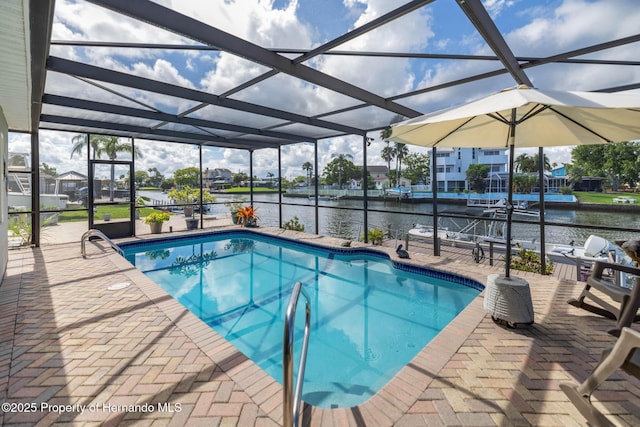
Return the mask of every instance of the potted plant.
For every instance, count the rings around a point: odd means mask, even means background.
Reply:
[[[150,197],[144,196],[137,196],[135,199],[135,219],[139,219],[140,217],[140,208],[145,206],[145,203],[151,201]]]
[[[186,186],[180,190],[176,189],[171,190],[168,194],[168,198],[173,200],[177,204],[183,205],[184,213],[185,217],[193,217],[194,208],[193,203],[199,202],[201,194],[202,193],[202,204],[215,202],[216,198],[210,194],[206,189],[202,191],[198,188],[191,188],[190,186]]]
[[[174,200],[176,203],[184,205],[184,213],[187,230],[192,230],[198,228],[198,219],[193,217],[194,207],[192,203],[199,202],[202,193],[202,204],[215,202],[216,198],[206,190],[201,191],[199,188],[192,188],[189,186],[185,186],[182,190],[174,189],[167,194],[169,198]]]
[[[144,218],[144,222],[150,225],[150,229],[152,234],[157,234],[161,233],[162,229],[162,224],[170,219],[169,213],[164,211],[159,212],[152,212]]]
[[[225,206],[227,206],[231,214],[232,220],[234,224],[238,224],[238,218],[237,213],[242,207],[242,206],[246,199],[245,197],[241,197],[237,199],[233,199],[232,201],[225,203]]]
[[[255,208],[251,205],[242,207],[238,210],[237,214],[238,220],[238,224],[244,227],[257,227],[257,222],[260,218],[256,214],[257,208]]]

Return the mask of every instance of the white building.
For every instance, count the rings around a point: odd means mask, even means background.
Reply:
[[[466,173],[470,164],[481,164],[489,167],[489,175],[506,172],[508,160],[507,149],[490,148],[436,148],[436,161],[431,160],[431,168],[435,166],[437,174],[437,189],[441,192],[448,192],[469,190],[468,184],[466,180]]]

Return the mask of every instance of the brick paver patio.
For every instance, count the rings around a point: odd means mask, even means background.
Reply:
[[[78,242],[11,251],[9,265],[0,289],[0,401],[11,404],[0,412],[0,425],[139,425],[276,426],[282,423],[282,387],[173,299],[105,245],[89,243],[87,259],[82,259]],[[599,362],[601,351],[615,342],[606,332],[614,323],[565,304],[567,299],[580,291],[581,283],[527,274],[532,291],[536,318],[533,326],[509,329],[492,321],[483,311],[481,295],[374,397],[356,408],[327,410],[305,407],[305,424],[315,426],[426,426],[455,425],[472,426],[585,426],[585,422],[558,387],[561,381],[581,382]],[[640,425],[640,381],[621,372],[604,384],[594,396],[597,406],[619,425]],[[462,274],[483,282],[496,269],[412,252],[412,262]],[[331,244],[340,244],[334,239],[264,228],[265,232],[284,234]],[[121,283],[131,284],[119,289]]]

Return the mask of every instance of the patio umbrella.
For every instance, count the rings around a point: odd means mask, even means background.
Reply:
[[[469,103],[428,114],[393,125],[390,140],[402,143],[431,147],[482,148],[509,148],[509,167],[507,223],[506,242],[511,242],[512,197],[514,148],[612,143],[640,139],[640,95],[613,93],[545,91],[524,86],[520,86],[496,93]],[[506,250],[506,278],[510,272],[511,250]]]

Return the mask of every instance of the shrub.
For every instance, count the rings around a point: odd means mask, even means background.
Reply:
[[[532,250],[523,248],[519,250],[518,255],[511,260],[511,268],[515,270],[530,272],[541,274],[541,260],[538,254]],[[553,270],[553,263],[551,260],[547,260],[546,265],[546,274],[551,274]]]
[[[564,186],[559,188],[559,192],[563,195],[569,195],[573,194],[573,192],[572,188],[567,186]]]
[[[303,232],[305,231],[305,226],[299,222],[299,218],[295,215],[294,217],[290,219],[283,224],[282,228],[286,230],[291,230]]]
[[[378,227],[374,227],[374,228],[368,230],[367,233],[367,240],[373,244],[374,245],[381,245],[384,237],[384,232],[380,229]],[[364,240],[364,236],[363,238],[360,240]]]

